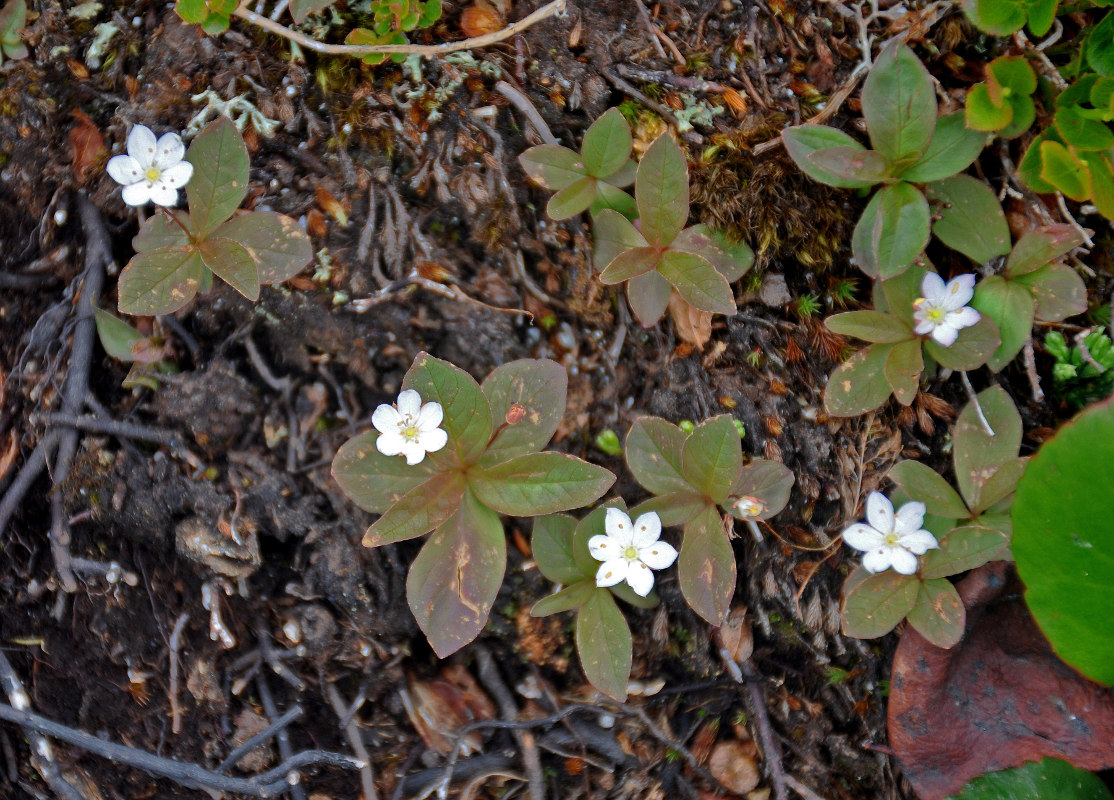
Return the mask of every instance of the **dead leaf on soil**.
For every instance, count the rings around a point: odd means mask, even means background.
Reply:
[[[18,454],[18,438],[14,430],[9,431],[7,444],[0,452],[0,481],[2,481],[14,463]]]
[[[746,617],[747,607],[735,606],[729,613],[724,623],[717,632],[717,637],[726,656],[735,662],[740,664],[749,660],[753,652],[753,635],[750,623]]]
[[[967,629],[963,640],[952,650],[937,649],[909,627],[902,637],[895,656],[888,714],[889,741],[921,800],[938,800],[957,793],[968,781],[985,772],[1006,769],[1046,757],[1063,758],[1081,768],[1093,771],[1114,767],[1114,691],[1088,681],[1056,657],[1024,605],[1010,564],[994,561],[969,575],[957,587],[967,609]]]
[[[504,18],[494,6],[485,0],[477,0],[477,2],[463,11],[460,24],[463,32],[469,38],[480,36],[499,31],[504,27]]]
[[[454,746],[456,730],[478,720],[493,719],[496,714],[495,706],[463,666],[451,665],[442,670],[442,678],[426,681],[410,678],[408,692],[400,692],[408,717],[427,747],[443,755],[448,755]],[[466,736],[460,748],[460,756],[466,756],[481,750],[482,740],[477,731]]]
[[[712,314],[694,307],[674,292],[669,298],[669,310],[674,322],[675,328],[680,338],[685,342],[694,346],[702,352],[711,337],[711,326]]]
[[[70,114],[78,122],[70,130],[68,135],[74,176],[76,185],[83,186],[88,172],[102,160],[106,154],[106,143],[99,129],[90,117],[81,110],[75,109]]]
[[[713,777],[734,794],[744,795],[757,787],[761,777],[754,755],[753,744],[731,740],[717,744],[712,753],[708,763],[708,768]]]

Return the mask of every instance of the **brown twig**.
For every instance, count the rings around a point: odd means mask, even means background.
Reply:
[[[787,780],[781,760],[780,751],[774,736],[761,685],[761,677],[754,668],[749,659],[739,665],[744,676],[750,701],[751,711],[755,720],[765,762],[769,770],[771,782],[776,800],[787,800],[786,784]]]
[[[330,683],[325,683],[325,690],[326,696],[334,711],[341,720],[344,732],[349,744],[356,756],[365,762],[365,766],[361,770],[361,786],[363,794],[362,800],[379,800],[374,780],[370,757],[361,737],[359,726],[355,719],[354,715],[347,714],[348,709],[338,690]]]
[[[1043,402],[1045,396],[1040,384],[1040,379],[1036,369],[1033,343],[1030,337],[1025,343],[1022,350],[1024,368],[1031,387],[1031,397],[1034,403],[1038,403]]]
[[[488,649],[482,645],[476,645],[473,650],[477,660],[478,673],[480,680],[495,699],[503,716],[508,719],[514,719],[518,717],[519,712],[512,695],[499,674],[498,669]],[[521,749],[522,758],[528,780],[530,800],[545,800],[545,782],[540,759],[533,732],[525,729],[511,731]]]
[[[662,44],[668,47],[675,63],[679,66],[685,66],[686,60],[674,42],[654,24],[642,0],[633,0],[641,18],[651,35],[651,40],[654,44],[660,58],[665,59],[667,56]]]
[[[644,105],[651,109],[666,120],[675,128],[679,129],[679,122],[670,108],[653,100],[631,84],[623,79],[611,69],[606,69],[603,74],[616,88],[634,98]],[[692,129],[680,134],[682,138],[696,145],[704,144],[704,138]]]
[[[534,128],[544,143],[549,144],[559,144],[558,140],[534,105],[525,94],[508,82],[500,80],[496,83],[494,88],[523,114]]]
[[[270,721],[276,721],[280,716],[264,675],[260,674],[256,680],[256,684],[266,717]],[[280,754],[283,760],[288,762],[292,757],[292,748],[287,730],[283,727],[279,729],[276,738]],[[291,796],[296,800],[308,800],[299,775],[295,781],[288,782]],[[359,768],[363,769],[364,761],[359,759]]]
[[[663,83],[684,91],[718,94],[724,94],[731,88],[723,84],[688,76],[684,76],[662,70],[651,70],[625,64],[617,64],[616,71],[623,77],[650,83]]]

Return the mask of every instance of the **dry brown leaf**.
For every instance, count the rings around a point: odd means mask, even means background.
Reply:
[[[14,430],[9,432],[7,445],[0,454],[0,481],[2,481],[9,471],[14,463],[18,455],[18,438]],[[2,390],[0,390],[0,397],[2,397]]]
[[[504,18],[495,7],[485,0],[478,0],[475,4],[465,9],[462,14],[460,23],[463,33],[469,38],[481,36],[499,31],[505,26]]]
[[[702,352],[711,337],[711,313],[695,308],[675,292],[670,295],[669,308],[678,336],[685,342],[694,346]]]
[[[755,789],[760,781],[760,772],[751,753],[752,749],[740,742],[731,740],[719,743],[713,751],[708,764],[708,768],[713,777],[732,793],[743,795]]]
[[[747,608],[742,606],[733,607],[717,634],[726,656],[736,663],[742,663],[749,660],[753,652],[753,636],[751,626],[746,617]]]
[[[83,186],[89,170],[102,160],[106,152],[105,140],[99,129],[89,116],[80,110],[74,109],[70,115],[78,122],[69,131],[69,140],[73,170],[76,185]]]

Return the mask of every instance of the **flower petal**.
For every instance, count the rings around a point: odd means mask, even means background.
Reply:
[[[930,549],[938,549],[939,545],[934,535],[926,530],[916,530],[901,536],[899,542],[902,547],[917,555],[922,555]]]
[[[154,164],[164,170],[183,161],[185,153],[185,147],[179,135],[171,132],[165,134],[157,140],[155,151]]]
[[[395,456],[402,453],[406,440],[397,430],[391,431],[387,430],[380,433],[382,434],[376,438],[376,447],[379,452],[387,456]]]
[[[633,523],[633,533],[632,544],[637,548],[647,547],[657,541],[660,537],[662,528],[659,516],[656,512],[649,512],[639,516]]]
[[[649,568],[657,570],[664,569],[672,565],[678,556],[677,550],[671,545],[665,542],[658,541],[648,546],[639,549],[639,557]]]
[[[649,567],[640,561],[636,561],[631,563],[626,576],[626,580],[636,594],[643,597],[647,596],[653,588],[654,580],[653,573]]]
[[[867,522],[875,529],[883,535],[894,531],[895,518],[892,503],[881,492],[872,491],[866,500],[866,512]]]
[[[883,541],[883,534],[869,525],[862,523],[856,523],[849,526],[842,531],[843,542],[854,549],[862,551],[869,551],[880,547]]]
[[[440,450],[445,447],[448,439],[447,432],[439,428],[421,432],[419,439],[420,443],[426,452],[432,453]]]
[[[625,547],[633,543],[633,526],[629,516],[620,509],[612,507],[606,510],[605,521],[605,532],[615,540],[620,547]]]
[[[177,204],[179,198],[177,189],[168,186],[160,180],[153,183],[149,190],[150,199],[154,204],[165,207],[171,207]]]
[[[372,424],[380,433],[389,433],[398,434],[399,426],[402,420],[400,414],[392,405],[384,403],[379,405],[373,413],[371,418]]]
[[[917,572],[918,561],[915,555],[909,551],[901,547],[891,548],[890,557],[891,564],[894,570],[900,574],[907,575],[913,575]]]
[[[422,404],[420,394],[415,390],[403,390],[399,395],[396,404],[399,414],[404,418],[408,416],[412,419],[416,420],[420,413]]]
[[[129,155],[118,155],[111,158],[106,165],[106,170],[111,178],[116,182],[123,185],[127,185],[141,181],[144,177],[143,172],[138,162]]]
[[[949,347],[956,341],[958,334],[958,328],[954,327],[949,319],[944,322],[936,326],[931,333],[932,338],[938,343],[945,347]]]
[[[407,464],[411,466],[419,464],[424,458],[426,454],[426,450],[419,441],[406,439],[403,437],[404,441],[402,446],[401,453],[405,456]]]
[[[926,318],[925,319],[919,320],[913,331],[918,335],[926,335],[931,333],[937,326],[938,324]]]
[[[866,570],[872,573],[878,573],[884,571],[892,565],[891,554],[892,548],[879,548],[868,552],[863,556],[862,565]]]
[[[165,168],[161,171],[160,180],[163,184],[171,188],[179,188],[185,186],[189,181],[193,173],[193,165],[188,162],[182,161]]]
[[[951,311],[956,310],[966,305],[973,297],[976,278],[974,274],[965,274],[952,279],[946,286],[946,297],[943,304],[946,310]]]
[[[949,311],[946,317],[948,324],[958,329],[970,327],[978,323],[981,318],[980,312],[970,307],[964,307],[957,310]]]
[[[443,420],[443,410],[441,405],[435,401],[423,404],[417,416],[416,423],[417,427],[423,432],[430,431],[439,427]]]
[[[592,557],[599,561],[604,562],[610,559],[613,555],[618,557],[620,549],[611,537],[603,534],[593,535],[589,540],[588,545],[589,551]]]
[[[943,280],[938,274],[931,272],[926,272],[922,280],[921,287],[922,296],[927,300],[929,304],[934,306],[941,305],[947,295],[946,288]]]
[[[157,146],[157,140],[150,128],[142,125],[134,125],[129,133],[127,141],[127,153],[138,162],[140,169],[144,171],[154,163]]]
[[[151,189],[146,181],[141,181],[124,186],[122,192],[122,198],[127,205],[132,206],[144,206],[150,199]]]
[[[894,531],[900,535],[911,533],[921,528],[926,510],[925,504],[920,502],[905,503],[895,514],[895,524]]]
[[[620,558],[615,558],[604,562],[597,571],[595,580],[598,587],[606,587],[618,584],[627,578],[629,563],[626,559]]]

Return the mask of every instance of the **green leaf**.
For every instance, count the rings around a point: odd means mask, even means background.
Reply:
[[[1040,178],[1057,189],[1070,199],[1081,202],[1088,199],[1091,193],[1091,177],[1086,165],[1077,158],[1063,145],[1053,140],[1045,140],[1038,145],[1041,163]]]
[[[1032,140],[1017,166],[1018,175],[1027,187],[1038,193],[1054,193],[1057,188],[1042,178],[1043,164],[1040,149],[1042,143],[1053,140],[1054,132],[1050,127]]]
[[[434,470],[431,460],[425,459],[417,465],[407,465],[404,458],[384,455],[377,450],[375,444],[379,434],[375,430],[351,438],[341,446],[333,460],[331,468],[332,475],[346,495],[361,508],[372,513],[383,514],[403,496],[433,476]]]
[[[954,528],[939,539],[939,549],[928,551],[922,558],[921,575],[927,579],[943,578],[977,568],[993,560],[1001,560],[1009,551],[1009,538],[1000,530],[981,524],[973,523]]]
[[[546,452],[526,454],[489,467],[469,471],[469,485],[476,496],[486,505],[502,513],[514,516],[533,516],[570,510],[588,505],[601,497],[615,481],[615,477],[610,471],[567,454]]]
[[[1016,281],[1008,281],[997,275],[992,275],[979,283],[971,306],[995,321],[1000,333],[1001,343],[986,364],[994,371],[1000,371],[1015,358],[1030,336],[1033,322],[1033,297],[1027,289]]]
[[[764,520],[771,518],[779,513],[788,503],[795,476],[791,470],[778,462],[762,459],[756,459],[742,468],[731,489],[729,499],[733,497],[751,497],[760,501],[764,507],[762,513],[756,518]],[[751,519],[743,516],[735,507],[733,503],[729,503],[725,509],[738,519]]]
[[[890,396],[891,390],[884,373],[885,363],[893,345],[885,344],[876,344],[859,351],[837,367],[830,377],[824,391],[824,406],[830,415],[838,417],[858,416],[881,406]]]
[[[419,537],[436,528],[451,517],[459,508],[467,487],[462,474],[458,472],[442,472],[434,475],[405,493],[366,531],[361,543],[366,547],[377,547]]]
[[[686,480],[682,467],[682,453],[687,435],[671,422],[655,417],[639,417],[632,425],[625,439],[625,460],[634,479],[645,489],[653,494],[662,495],[677,492],[689,492],[693,489]]]
[[[449,438],[446,450],[456,453],[462,465],[471,463],[485,451],[492,434],[492,419],[487,400],[476,381],[460,368],[422,352],[418,355],[403,381],[403,389],[417,390],[423,402],[438,402],[444,413],[443,427]]]
[[[862,183],[871,185],[883,182],[890,177],[890,165],[885,156],[878,152],[864,149],[860,146],[844,146],[818,149],[806,156],[808,161],[817,172],[836,176],[842,182]]]
[[[730,492],[743,466],[740,440],[730,414],[724,414],[701,423],[685,441],[682,450],[682,471],[689,484],[698,491],[702,492],[717,504],[723,503]]]
[[[985,264],[993,258],[1009,253],[1011,244],[1009,228],[995,194],[985,183],[967,175],[959,175],[927,185],[926,190],[928,200],[935,205],[937,218],[933,225],[933,232],[945,245],[966,255],[979,264]]]
[[[656,139],[643,156],[639,164],[635,186],[635,196],[639,211],[642,234],[651,245],[667,247],[686,225],[689,211],[688,169],[684,154],[677,143],[666,133]]]
[[[588,543],[593,535],[605,534],[605,520],[607,508],[618,508],[626,513],[626,506],[620,498],[615,498],[595,508],[590,512],[578,523],[574,532],[572,548],[573,556],[582,575],[587,576],[594,576],[602,563],[593,558],[589,550]]]
[[[605,185],[624,188],[630,186],[635,182],[637,174],[637,163],[632,159],[628,159],[617,171],[611,174],[604,176]],[[628,218],[637,218],[637,207],[635,207]],[[633,204],[633,199],[626,195]]]
[[[632,144],[632,136],[630,127],[618,108],[611,108],[598,118],[589,128],[585,134],[581,149],[585,171],[591,176],[603,178],[618,171],[627,161],[630,155]]]
[[[987,140],[985,133],[967,127],[964,112],[941,115],[935,122],[935,131],[930,144],[920,159],[899,175],[906,182],[925,183],[940,180],[961,172],[973,163],[985,147]]]
[[[1024,472],[1028,458],[1017,458],[1007,462],[997,469],[984,485],[980,496],[980,500],[973,510],[976,514],[980,514],[1013,495],[1016,490],[1017,484]]]
[[[1080,158],[1084,161],[1091,176],[1092,202],[1102,215],[1110,219],[1114,218],[1114,170],[1109,159],[1109,153],[1086,152],[1080,154]]]
[[[586,177],[587,173],[579,154],[564,146],[547,144],[529,148],[519,156],[518,161],[530,180],[551,191],[559,191]]]
[[[890,571],[871,574],[859,566],[845,581],[841,605],[842,629],[845,635],[863,639],[877,638],[890,632],[914,607],[921,583],[916,577],[903,575]]]
[[[625,286],[629,305],[635,317],[642,326],[648,328],[656,324],[665,313],[672,291],[671,284],[657,272],[653,271],[631,279]]]
[[[1014,531],[1013,550],[1021,580],[1026,584],[1026,601],[1041,629],[1058,655],[1088,678],[1108,686],[1114,685],[1114,616],[1110,612],[1110,594],[1114,579],[1114,494],[1109,490],[1114,484],[1114,403],[1107,401],[1090,407],[1061,428],[1031,459],[1017,489],[1012,511]]]
[[[439,658],[445,658],[473,640],[484,627],[504,576],[506,561],[506,541],[502,524],[496,514],[479,503],[470,493],[466,493],[458,511],[443,523],[425,543],[411,566],[406,583],[407,599],[418,623]]]
[[[1084,45],[1084,55],[1088,63],[1095,72],[1104,77],[1114,77],[1114,13],[1108,12],[1099,23],[1091,29]]]
[[[93,310],[98,336],[105,351],[111,357],[124,362],[133,362],[137,360],[132,346],[146,338],[140,332],[124,321],[109,312],[94,306]]]
[[[907,406],[911,405],[920,385],[920,377],[924,367],[920,341],[916,339],[910,339],[893,345],[884,365],[884,374],[895,398],[903,405]]]
[[[1058,0],[1031,0],[1028,11],[1028,26],[1034,37],[1043,37],[1051,28],[1056,16],[1058,5]]]
[[[22,59],[27,57],[28,49],[20,40],[19,29],[26,27],[26,16],[27,8],[24,0],[9,0],[0,10],[0,45],[3,49],[0,53],[0,64],[3,60],[3,56],[13,59]]]
[[[1100,778],[1059,759],[1045,758],[1039,762],[1029,762],[1014,768],[985,774],[968,783],[957,796],[958,800],[1109,800],[1113,797]]]
[[[1055,110],[1054,123],[1057,132],[1068,146],[1079,150],[1096,151],[1109,149],[1114,143],[1114,133],[1102,121],[1090,119],[1078,105],[1066,105]]]
[[[260,287],[254,259],[247,249],[231,239],[213,236],[200,242],[198,250],[206,267],[216,275],[224,280],[241,294],[253,301],[258,299]]]
[[[847,134],[834,128],[818,125],[802,125],[789,128],[782,132],[782,141],[787,152],[800,169],[812,179],[839,188],[859,189],[872,187],[877,182],[846,178],[823,169],[809,160],[811,154],[821,149],[837,147],[852,148],[867,151],[864,147]]]
[[[312,244],[307,234],[293,218],[274,212],[256,211],[236,216],[223,224],[212,233],[213,237],[222,237],[233,240],[247,249],[255,262],[259,284],[267,285],[280,283],[300,273],[313,258]]]
[[[825,321],[826,326],[834,332],[842,335],[855,337],[871,343],[896,343],[914,338],[912,328],[905,322],[891,314],[877,311],[851,311],[829,317]]]
[[[960,412],[953,435],[953,451],[957,485],[968,506],[972,508],[979,506],[983,487],[997,469],[1018,456],[1022,435],[1022,420],[1010,396],[1001,387],[993,386],[977,394],[978,405],[995,435],[989,436],[982,426],[974,403],[970,403]]]
[[[899,276],[882,281],[876,281],[872,288],[872,298],[876,309],[893,315],[906,324],[912,331],[914,303],[921,295],[921,285],[928,269],[915,265]]]
[[[617,211],[605,209],[594,218],[592,227],[594,243],[593,260],[598,270],[602,270],[624,251],[633,248],[648,247],[648,242],[627,218]]]
[[[290,13],[292,18],[296,24],[300,24],[311,14],[316,13],[325,9],[332,5],[337,0],[291,0],[290,7]]]
[[[655,270],[664,257],[658,248],[648,246],[631,248],[620,253],[610,262],[600,275],[600,282],[609,285],[617,284]]]
[[[706,225],[700,224],[684,229],[673,242],[671,249],[699,256],[708,261],[729,283],[737,280],[754,264],[754,254],[752,249],[743,242],[732,243],[720,232],[712,229]]]
[[[887,477],[898,485],[911,499],[924,503],[929,514],[950,519],[964,519],[969,517],[970,513],[958,494],[939,474],[924,464],[913,460],[903,460],[890,469]]]
[[[949,649],[957,644],[962,638],[964,632],[966,619],[964,606],[956,589],[951,582],[945,579],[932,579],[921,582],[914,606],[908,613],[908,621],[924,638],[937,647]]]
[[[588,576],[579,566],[573,554],[573,536],[577,522],[572,516],[564,514],[552,514],[534,519],[531,541],[532,554],[541,573],[549,580],[561,584],[571,584]]]
[[[606,209],[611,209],[621,214],[628,219],[636,219],[638,214],[636,202],[628,193],[605,181],[597,181],[596,188],[596,198],[589,211],[595,217]]]
[[[1036,318],[1046,322],[1057,322],[1069,317],[1083,313],[1087,310],[1087,297],[1086,286],[1074,269],[1063,264],[1053,264],[1020,277],[1014,282],[1028,287],[1036,304],[1035,309]]]
[[[923,65],[905,44],[895,38],[879,54],[864,84],[862,92],[862,107],[873,148],[892,161],[925,155],[935,130],[937,110],[934,88],[931,77]]]
[[[951,369],[963,371],[973,370],[987,363],[1001,342],[1000,334],[993,320],[987,316],[982,316],[978,323],[960,331],[956,342],[946,348],[931,339],[924,339],[924,351],[941,365]]]
[[[479,463],[486,467],[512,458],[541,450],[553,436],[563,416],[566,404],[568,375],[564,367],[550,359],[521,359],[500,366],[487,376],[480,387],[490,406],[492,430],[499,430]],[[522,406],[526,412],[518,422],[511,424],[507,423],[507,414],[514,404]]]
[[[997,36],[1008,36],[1020,30],[1026,24],[1028,13],[1028,3],[1020,0],[963,0],[963,8],[973,23],[982,31]]]
[[[620,702],[625,701],[632,660],[632,638],[629,628],[610,591],[597,589],[581,608],[577,616],[575,636],[578,653],[585,676],[596,689]]]
[[[188,228],[189,218],[185,211],[161,209],[142,224],[137,235],[133,238],[132,243],[134,249],[138,253],[169,247],[190,246],[190,237],[183,228]],[[182,224],[180,225],[167,218],[170,214]]]
[[[184,307],[193,299],[199,288],[204,267],[198,249],[188,246],[175,246],[139,253],[133,257],[121,273],[118,286],[120,312],[136,316],[152,316],[172,313]]]
[[[972,87],[966,96],[965,117],[966,125],[973,130],[984,132],[996,132],[1003,129],[1012,122],[1014,115],[1013,105],[1007,101],[997,105],[993,102],[987,83],[982,83]]]
[[[597,179],[590,177],[586,177],[575,181],[557,192],[551,197],[547,205],[546,212],[551,219],[558,221],[568,219],[589,209],[597,198]]]
[[[737,311],[731,286],[722,274],[718,271],[703,257],[676,251],[666,251],[657,266],[657,273],[671,284],[673,288],[683,299],[696,308],[715,314],[733,315]]]
[[[186,187],[190,211],[192,233],[199,238],[206,237],[228,219],[239,206],[247,191],[249,174],[249,158],[242,136],[228,117],[219,117],[194,138],[185,156],[194,167],[193,175]]]
[[[581,608],[590,600],[597,590],[594,579],[583,579],[553,594],[539,600],[531,609],[530,614],[534,617],[544,617],[554,614]]]
[[[736,582],[736,565],[732,547],[724,530],[721,517],[715,506],[709,505],[685,525],[683,542],[677,562],[678,582],[685,600],[694,611],[714,627],[720,626],[728,613]]]
[[[629,604],[639,608],[655,608],[660,602],[660,598],[654,589],[645,597],[640,596],[625,582],[606,588],[617,598]]]
[[[852,248],[856,264],[871,277],[887,279],[905,272],[928,244],[931,217],[928,204],[923,194],[909,183],[900,182],[884,187],[872,197],[853,231]]]
[[[1055,261],[1083,243],[1083,237],[1073,226],[1066,224],[1054,224],[1040,230],[1026,232],[1015,245],[1006,262],[1006,276],[1011,279],[1034,271]]]
[[[685,524],[710,505],[710,501],[702,494],[689,490],[657,495],[641,503],[631,510],[632,519],[643,513],[653,512],[657,513],[664,527],[670,527]]]

